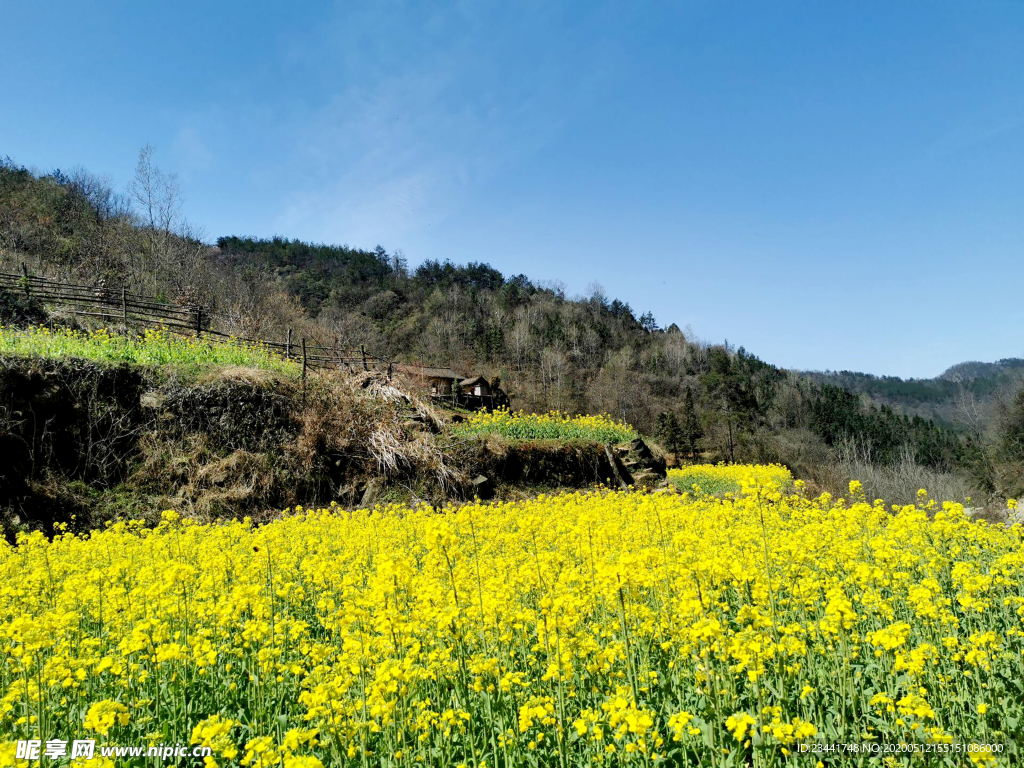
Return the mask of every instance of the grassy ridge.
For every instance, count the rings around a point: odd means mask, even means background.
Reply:
[[[0,326],[0,354],[57,358],[64,357],[78,357],[101,362],[172,366],[185,371],[194,371],[213,366],[236,366],[260,368],[286,374],[299,374],[301,366],[260,345],[244,344],[230,340],[221,341],[176,335],[160,329],[147,329],[141,335],[112,333],[105,329],[88,332],[65,329],[51,330],[45,327],[22,329]]]
[[[584,442],[617,443],[638,438],[638,433],[631,425],[614,419],[608,415],[571,415],[553,411],[540,414],[497,409],[492,412],[480,411],[475,413],[465,422],[455,425],[453,431],[457,434],[474,435],[493,434],[517,441],[550,440]]]

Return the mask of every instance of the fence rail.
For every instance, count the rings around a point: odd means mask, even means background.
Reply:
[[[21,275],[0,272],[0,289],[12,293],[21,293],[47,304],[55,305],[72,314],[121,324],[126,327],[141,326],[157,326],[184,334],[229,339],[235,343],[271,349],[289,359],[303,362],[303,369],[384,370],[390,372],[395,362],[369,353],[362,347],[357,349],[331,345],[313,344],[304,338],[293,340],[290,328],[284,342],[241,337],[217,328],[217,322],[227,317],[197,305],[177,305],[161,301],[159,297],[129,293],[125,290],[60,282],[29,274],[25,268]]]

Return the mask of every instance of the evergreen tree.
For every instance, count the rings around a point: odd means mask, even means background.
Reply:
[[[1020,389],[1012,405],[1003,409],[1001,416],[999,443],[1000,458],[1006,461],[1017,462],[1024,462],[1024,389]]]
[[[709,350],[709,371],[703,376],[703,384],[708,401],[719,413],[727,428],[728,440],[726,447],[730,462],[735,461],[736,432],[740,430],[750,430],[756,423],[759,417],[757,400],[754,391],[753,382],[743,360],[735,362],[726,345]]]
[[[697,457],[698,450],[697,443],[703,435],[703,430],[696,410],[692,388],[688,387],[684,398],[682,420],[681,426],[686,449],[691,460]]]
[[[658,417],[658,435],[664,442],[666,449],[678,459],[679,455],[686,446],[686,440],[683,429],[677,416],[671,412],[663,412]]]

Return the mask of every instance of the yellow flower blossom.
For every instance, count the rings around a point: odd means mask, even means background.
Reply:
[[[79,730],[123,744],[160,744],[171,722],[183,739],[213,751],[203,764],[270,768],[376,764],[387,755],[404,764],[484,764],[593,765],[631,762],[674,765],[721,748],[744,759],[746,749],[795,760],[797,744],[813,740],[969,743],[1024,716],[1014,688],[1024,647],[1024,528],[974,524],[958,504],[919,503],[893,510],[859,496],[810,498],[783,468],[730,466],[711,469],[739,490],[722,494],[653,494],[600,489],[441,509],[400,505],[372,510],[299,507],[263,526],[246,520],[193,523],[167,513],[155,528],[125,520],[89,534],[30,532],[0,548],[0,765],[28,766],[17,754],[17,741],[51,737],[53,724],[79,722]],[[848,710],[841,720],[828,715],[841,700]],[[1005,761],[1006,755],[979,753],[976,759]]]
[[[116,725],[124,726],[128,725],[130,717],[127,707],[117,701],[105,700],[92,704],[88,710],[84,722],[85,728],[101,734],[106,735],[111,728]]]

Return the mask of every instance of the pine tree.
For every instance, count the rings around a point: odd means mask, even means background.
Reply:
[[[673,412],[662,412],[658,418],[658,435],[664,442],[666,449],[678,459],[679,455],[686,445],[684,433],[678,418]]]
[[[697,443],[703,436],[703,432],[697,412],[692,389],[688,387],[684,399],[682,421],[681,426],[685,445],[691,458],[696,458],[698,450]]]

